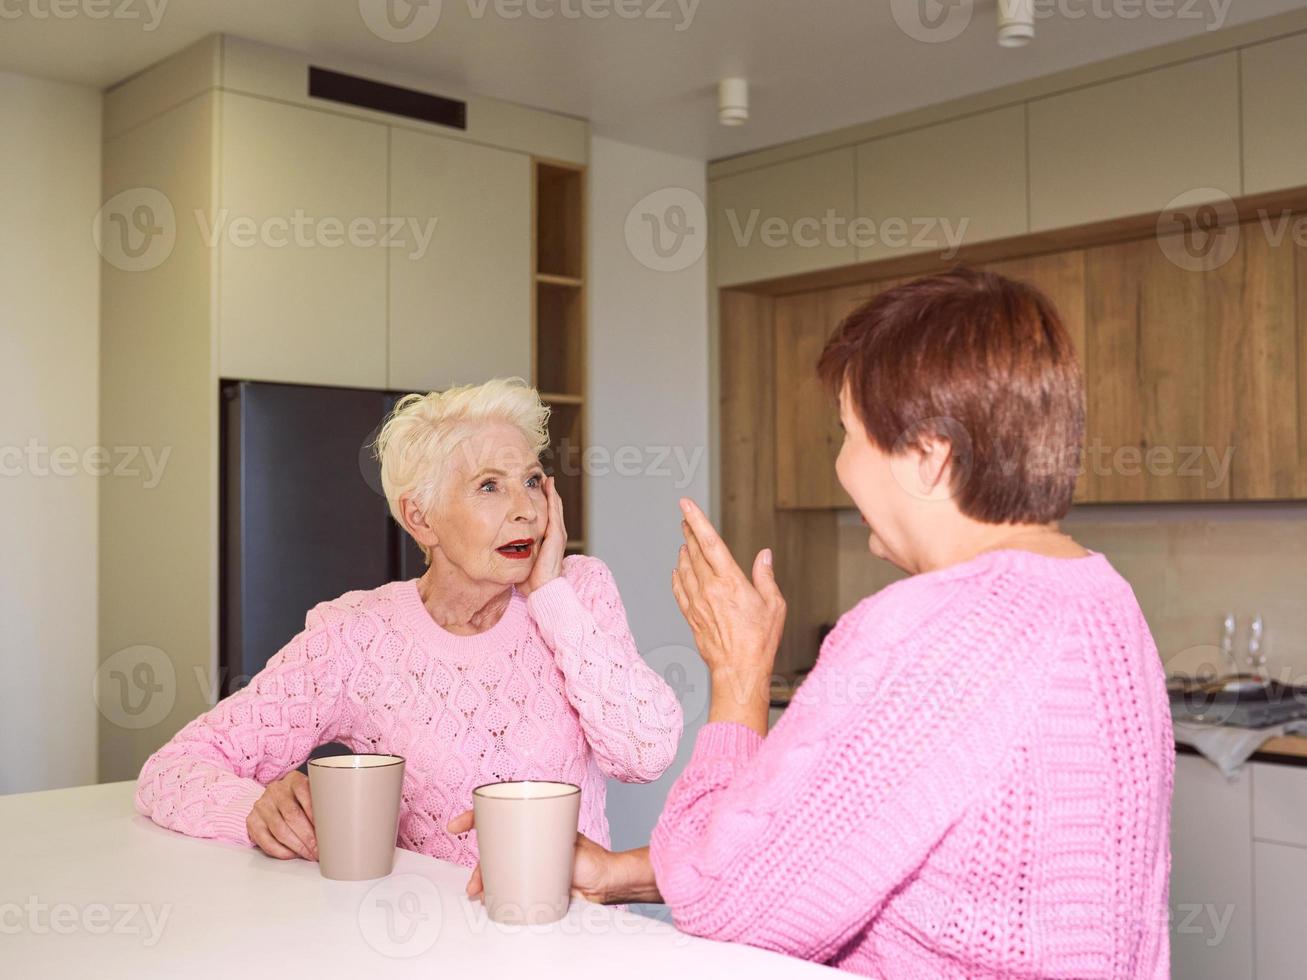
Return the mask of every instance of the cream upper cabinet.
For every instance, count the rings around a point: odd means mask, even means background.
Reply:
[[[1244,192],[1250,194],[1307,185],[1307,114],[1303,110],[1303,94],[1307,89],[1307,34],[1300,34],[1248,48],[1241,51],[1244,167]]]
[[[1163,211],[1178,195],[1187,194],[1186,205],[1238,195],[1241,189],[1237,53],[1225,53],[1029,102],[1030,225],[1035,232],[1115,218]]]
[[[221,94],[219,177],[214,214],[195,217],[218,254],[218,352],[221,377],[380,388],[386,385],[386,273],[391,227],[387,206],[387,127],[378,124],[232,93]]]
[[[850,147],[712,180],[710,187],[715,270],[719,287],[851,264],[859,259],[849,235],[849,225],[855,214],[855,149]]]
[[[528,155],[396,128],[391,131],[390,166],[390,211],[408,226],[402,247],[389,250],[390,318],[389,387],[406,390],[430,390],[502,376],[531,377],[532,230],[531,163]]]
[[[857,148],[857,204],[860,221],[854,228],[860,261],[872,261],[913,252],[954,253],[961,244],[1021,235],[1028,232],[1025,107],[1017,105],[866,142]]]

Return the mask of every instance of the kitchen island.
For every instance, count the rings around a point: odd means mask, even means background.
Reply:
[[[0,927],[0,975],[9,977],[60,976],[99,978],[276,976],[359,977],[376,975],[421,977],[652,978],[742,975],[761,978],[829,975],[826,968],[757,949],[688,937],[664,922],[575,899],[565,919],[549,926],[515,927],[491,924],[480,903],[465,898],[466,869],[399,848],[393,874],[374,881],[344,882],[322,879],[316,862],[276,860],[251,847],[186,837],[159,827],[133,810],[134,781],[0,797],[0,839],[4,840]]]

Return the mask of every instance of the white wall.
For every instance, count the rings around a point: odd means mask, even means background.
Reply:
[[[608,810],[615,848],[645,845],[673,780],[685,763],[707,709],[707,676],[669,588],[680,540],[679,496],[691,496],[707,507],[709,483],[709,343],[707,266],[700,248],[707,231],[698,225],[683,242],[684,258],[700,257],[680,271],[660,271],[648,248],[649,224],[637,213],[628,239],[626,222],[634,206],[661,189],[679,188],[650,203],[655,210],[706,195],[705,163],[596,137],[591,142],[589,209],[588,443],[595,450],[590,469],[587,532],[589,550],[613,568],[640,651],[678,690],[687,718],[677,763],[657,783],[636,787],[610,782]]]
[[[100,94],[92,90],[0,72],[0,338],[0,624],[0,662],[5,668],[0,690],[0,742],[6,757],[0,768],[0,793],[31,791],[96,782],[96,715],[91,693],[96,661],[97,583],[97,483],[84,462],[98,435],[98,258],[90,233],[100,194]]]

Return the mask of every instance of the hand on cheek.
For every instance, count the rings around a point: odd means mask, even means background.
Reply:
[[[546,525],[529,576],[521,588],[526,595],[560,577],[567,546],[567,532],[565,526],[563,504],[556,490],[554,478],[549,476],[545,482]]]

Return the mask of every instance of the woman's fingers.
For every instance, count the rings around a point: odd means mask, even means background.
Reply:
[[[296,780],[290,785],[295,798],[299,803],[312,826],[313,820],[313,813],[311,799],[310,783],[307,777]]]
[[[752,581],[759,594],[773,604],[778,601],[783,602],[783,598],[776,580],[774,570],[774,559],[771,549],[762,549],[755,558],[752,571]]]
[[[549,477],[551,517],[551,526],[556,526],[558,538],[565,546],[567,533],[565,524],[563,503],[556,489],[556,478]]]
[[[677,571],[683,591],[692,610],[696,609],[701,600],[702,590],[702,585],[691,560],[688,545],[683,545],[678,552],[678,558]]]
[[[572,895],[597,903],[603,903],[605,899],[605,885],[611,853],[578,832],[575,846],[572,888]]]
[[[474,810],[468,810],[461,813],[448,822],[446,829],[450,834],[457,835],[466,833],[474,829]],[[479,862],[474,868],[471,876],[466,887],[466,892],[469,898],[476,898],[484,890]]]
[[[553,502],[555,494],[552,477],[544,477],[544,490],[546,501],[545,526],[542,538],[542,544],[548,541],[554,532],[554,523],[553,519],[554,509]]]
[[[317,855],[316,835],[311,821],[302,805],[299,795],[299,780],[288,780],[285,790],[274,797],[280,815],[302,849],[295,848],[294,842],[282,838],[283,842],[310,860],[316,859]],[[303,777],[303,781],[307,787],[307,778]]]
[[[679,570],[673,570],[672,579],[672,590],[678,606],[684,618],[693,631],[698,632],[699,628],[699,616],[686,592]]]
[[[763,549],[755,559],[752,573],[754,585],[765,604],[771,623],[769,642],[774,646],[779,644],[784,625],[787,609],[786,602],[775,577],[774,556],[770,549]]]
[[[282,859],[298,856],[313,862],[318,857],[316,838],[311,817],[312,810],[307,777],[297,771],[269,784],[248,815],[246,825],[250,840],[271,856]]]
[[[704,560],[718,574],[723,576],[742,575],[728,549],[702,510],[690,498],[682,498],[681,505],[685,520]],[[688,544],[692,535],[687,535]]]
[[[688,601],[680,580],[679,569],[674,569],[672,573],[672,589],[674,597],[683,616],[688,619],[689,612],[688,607]]]
[[[705,574],[711,574],[715,571],[711,565],[704,557],[699,541],[688,521],[683,520],[681,525],[685,543],[684,548],[697,574],[701,571]]]
[[[545,481],[546,503],[546,526],[542,538],[541,551],[546,543],[555,542],[561,552],[566,546],[566,531],[561,498],[556,489],[556,482],[554,477],[547,477]]]
[[[291,829],[273,803],[268,802],[261,806],[256,805],[260,811],[255,819],[256,829],[251,835],[265,852],[277,858],[284,859],[298,856],[309,861],[308,850]]]
[[[266,823],[260,818],[250,830],[250,836],[253,843],[262,851],[272,857],[283,860],[295,859],[297,855],[291,850],[278,842],[267,827]]]
[[[287,810],[277,809],[268,816],[268,826],[277,840],[303,858],[310,861],[315,859],[314,848],[309,845],[307,841],[312,839],[311,827],[307,825],[307,820],[292,796],[291,801],[298,818],[288,814]]]

